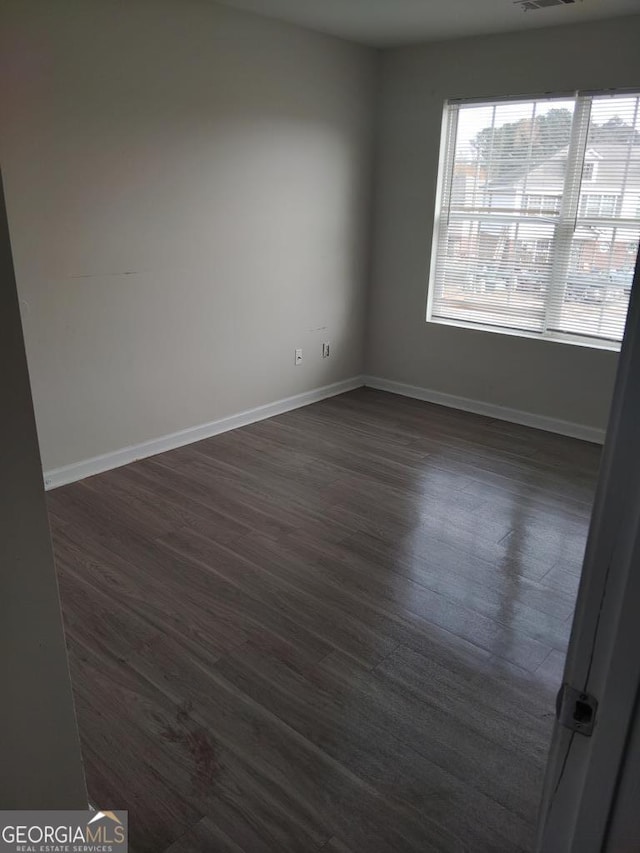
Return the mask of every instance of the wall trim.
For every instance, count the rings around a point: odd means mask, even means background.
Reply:
[[[376,389],[465,411],[551,432],[600,444],[604,444],[605,430],[563,420],[505,407],[495,404],[457,396],[442,392],[402,383],[378,377],[364,375],[363,379],[365,386]]]
[[[44,472],[45,489],[50,490],[120,466],[195,442],[265,419],[362,387],[364,383],[363,376],[355,376],[348,379],[307,391],[204,424],[186,429],[111,452]]]
[[[49,490],[173,449],[180,447],[350,391],[363,386],[437,404],[600,444],[604,442],[605,430],[458,396],[369,375],[357,376],[285,398],[207,423],[114,451],[44,472],[45,489]]]

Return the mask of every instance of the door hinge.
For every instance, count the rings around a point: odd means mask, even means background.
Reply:
[[[598,704],[597,699],[593,696],[576,689],[564,682],[557,694],[556,703],[556,716],[559,723],[569,729],[589,737],[592,733],[595,724]]]

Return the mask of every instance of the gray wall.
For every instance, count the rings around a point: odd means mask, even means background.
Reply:
[[[0,104],[0,144],[17,278],[44,468],[51,469],[130,446],[358,374],[363,368],[365,322],[368,318],[367,374],[599,428],[605,425],[617,357],[614,353],[424,323],[442,105],[447,96],[494,96],[558,90],[640,85],[637,51],[640,17],[392,50],[381,54],[371,293],[367,312],[373,103],[376,86],[376,53],[202,0],[55,0],[5,0],[0,50],[4,58]],[[333,342],[331,359],[319,357],[323,339]],[[303,346],[303,367],[294,367],[293,350]]]
[[[44,467],[51,469],[197,425],[361,373],[363,363],[375,53],[371,51],[202,0],[4,0],[3,11],[4,91],[0,92],[0,148],[28,358]],[[294,348],[304,347],[304,365],[294,367]],[[322,341],[332,341],[332,357],[321,360]]]
[[[0,185],[0,395],[2,399],[0,473],[0,680],[2,695],[0,702],[0,809],[87,808],[87,799],[67,666],[56,580],[50,542],[40,463],[3,198]]]
[[[366,366],[367,374],[597,428],[605,427],[618,354],[581,347],[425,323],[426,303],[443,102],[450,97],[487,97],[615,87],[640,87],[640,16],[615,20],[514,34],[459,40],[391,50],[383,54],[379,114],[373,274]]]

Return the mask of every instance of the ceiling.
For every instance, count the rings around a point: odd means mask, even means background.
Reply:
[[[574,4],[525,12],[511,0],[218,0],[225,4],[289,22],[354,41],[377,46],[386,46],[444,39],[469,35],[504,32],[608,18],[628,14],[640,13],[640,0],[577,0]]]

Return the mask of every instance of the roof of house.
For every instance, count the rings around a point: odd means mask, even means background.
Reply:
[[[583,184],[583,189],[595,192],[620,191],[624,182],[627,191],[631,190],[640,192],[640,144],[631,145],[607,143],[588,146],[584,162],[593,162],[596,166],[593,172],[593,178]],[[526,182],[527,190],[543,193],[561,193],[564,185],[568,146],[565,146],[544,162],[515,180],[496,180],[489,185],[490,191],[496,191],[515,188],[522,189]]]

